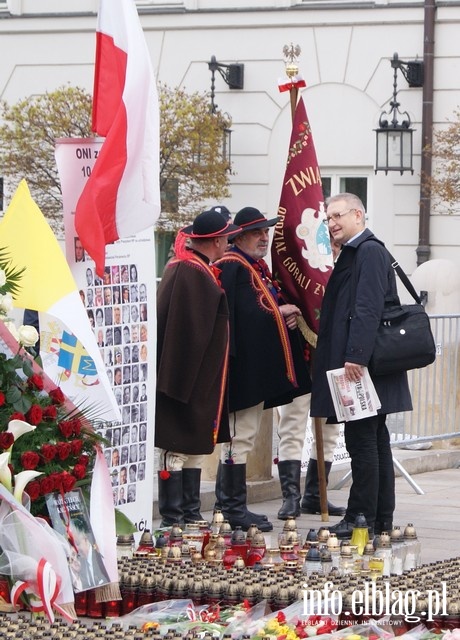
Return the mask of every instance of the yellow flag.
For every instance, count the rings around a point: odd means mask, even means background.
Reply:
[[[31,196],[26,181],[22,179],[3,218],[0,222],[0,249],[4,250],[13,269],[25,269],[21,276],[19,284],[20,290],[14,297],[14,305],[19,308],[40,311],[40,327],[46,329],[48,316],[55,318],[77,338],[83,349],[93,360],[98,377],[105,394],[97,399],[106,406],[109,419],[120,420],[120,412],[112,391],[93,331],[71,270],[54,234],[39,208]],[[57,377],[51,374],[51,363],[47,362],[44,369],[53,380]],[[78,405],[78,397],[63,389],[74,402]],[[85,387],[82,393],[88,398],[89,387]],[[93,390],[98,392],[98,384]]]
[[[0,248],[5,249],[11,261],[11,267],[25,269],[20,282],[20,290],[14,301],[15,306],[40,311],[47,311],[59,300],[71,292],[77,290],[76,283],[63,253],[52,231],[42,213],[30,194],[26,181],[22,179],[3,218],[0,222]]]

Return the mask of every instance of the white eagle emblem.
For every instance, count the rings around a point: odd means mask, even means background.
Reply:
[[[321,201],[319,211],[312,208],[307,208],[302,212],[300,224],[296,227],[296,234],[305,244],[301,251],[303,258],[306,259],[310,266],[324,272],[333,267],[333,261],[332,252],[328,230],[325,221],[324,203]]]

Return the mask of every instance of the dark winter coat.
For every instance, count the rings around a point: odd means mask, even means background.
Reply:
[[[231,412],[248,408],[264,402],[265,409],[290,403],[294,397],[308,393],[311,389],[311,382],[303,353],[302,338],[298,330],[289,330],[279,309],[279,305],[265,283],[241,252],[231,250],[215,264],[221,269],[221,281],[227,295],[230,313],[229,403],[229,408]]]
[[[187,260],[180,261],[174,260],[168,263],[158,289],[157,302],[157,382],[155,436],[155,446],[166,450],[193,455],[208,454],[212,452],[216,443],[229,441],[227,392],[228,348],[228,308],[225,293],[217,282],[214,271],[199,257],[192,252]]]
[[[388,252],[380,241],[366,228],[363,233],[349,244],[344,246],[327,285],[322,305],[317,347],[314,357],[311,408],[311,416],[330,418],[334,416],[333,404],[326,377],[326,371],[343,367],[346,361],[367,366],[372,355],[377,330],[384,306],[385,299],[389,300],[397,298],[397,290],[394,270]],[[412,406],[406,372],[387,376],[372,376],[373,381],[382,406],[378,413],[387,414],[411,410]],[[356,285],[356,297],[355,308],[351,310],[353,279]],[[353,268],[356,274],[352,279]]]

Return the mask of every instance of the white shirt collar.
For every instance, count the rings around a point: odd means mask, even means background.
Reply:
[[[361,235],[366,230],[364,229],[363,229],[360,231],[351,238],[345,243],[345,246],[350,244]]]

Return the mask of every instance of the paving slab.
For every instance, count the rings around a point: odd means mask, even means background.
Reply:
[[[418,451],[394,450],[393,454],[407,470],[411,469],[411,477],[422,490],[424,494],[419,495],[402,475],[396,475],[396,509],[393,524],[404,527],[411,522],[415,527],[421,542],[422,554],[422,562],[426,564],[460,556],[460,470],[457,466],[460,462],[460,450],[449,450]],[[278,537],[285,523],[277,518],[277,512],[281,505],[281,494],[278,477],[274,476],[271,480],[248,484],[249,505],[252,511],[265,514],[273,522],[274,531],[266,535],[267,546],[277,543]],[[202,514],[207,519],[211,519],[214,500],[214,483],[204,482],[202,486]],[[323,521],[319,515],[301,515],[297,520],[299,533],[304,537],[310,528],[316,529],[329,523]],[[345,506],[347,501],[350,481],[339,489],[328,490],[328,498],[332,503]],[[345,464],[336,469],[330,476],[330,487],[339,482],[350,468]],[[159,516],[155,502],[153,528],[159,527]],[[329,525],[338,522],[340,518],[330,516]]]

